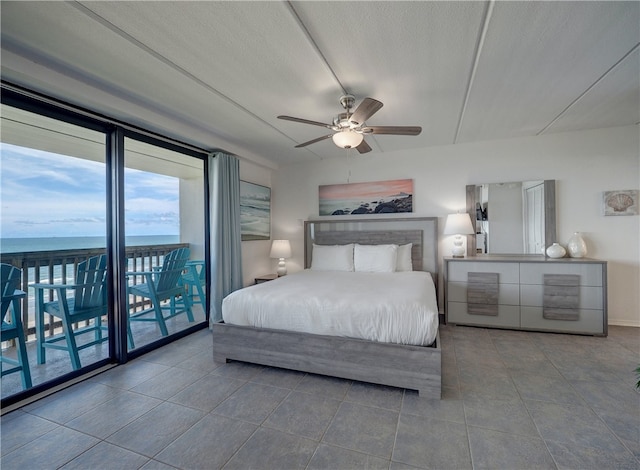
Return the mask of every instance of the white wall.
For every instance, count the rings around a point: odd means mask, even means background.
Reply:
[[[345,152],[344,159],[328,159],[282,167],[272,173],[272,238],[288,238],[292,241],[293,258],[287,261],[289,273],[303,268],[303,221],[318,216],[318,185],[409,178],[414,179],[414,216],[440,216],[440,256],[450,253],[453,238],[442,236],[445,215],[465,208],[465,185],[472,184],[541,179],[556,179],[558,240],[564,244],[575,231],[581,232],[588,243],[589,257],[608,260],[609,324],[640,326],[640,216],[603,217],[601,201],[602,191],[640,188],[640,145],[637,125],[615,128],[418,149],[371,155]],[[245,241],[242,251],[253,258],[244,260],[246,277],[267,268],[267,272],[275,272],[275,261],[268,259],[268,247],[249,246]],[[255,179],[256,183],[269,185],[267,181]],[[381,136],[379,141],[383,144],[385,136]]]
[[[205,231],[203,214],[205,210],[204,207],[204,173],[202,170],[198,178],[180,178],[180,196],[179,200],[180,208],[180,242],[190,244],[190,259],[205,259],[204,247]]]

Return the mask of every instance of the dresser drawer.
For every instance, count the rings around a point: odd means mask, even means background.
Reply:
[[[519,284],[519,263],[503,262],[453,262],[449,261],[447,277],[448,281],[461,282],[467,282],[468,278],[468,273],[498,273],[499,277],[499,283],[503,284],[507,283],[512,284]]]
[[[498,284],[498,304],[507,305],[520,305],[520,293],[518,284]],[[465,282],[447,282],[447,297],[449,301],[460,302],[467,303],[467,288],[468,284]]]
[[[533,284],[540,285],[544,284],[544,274],[569,275],[571,274],[580,276],[580,286],[603,286],[603,269],[601,264],[596,263],[520,263],[520,284]]]
[[[579,307],[583,309],[588,309],[603,310],[603,289],[600,287],[591,287],[579,286]],[[521,305],[526,306],[542,307],[544,298],[544,285],[522,284],[520,287],[520,301]]]
[[[445,259],[446,320],[454,324],[527,330],[597,335],[607,335],[607,262],[588,259],[568,259],[554,260],[538,257],[479,256],[462,260],[453,258]]]
[[[467,303],[449,301],[447,304],[447,321],[453,323],[458,323],[468,325],[501,327],[508,328],[520,328],[520,307],[511,305],[498,305],[498,315],[472,315],[467,312]]]
[[[521,328],[525,329],[577,333],[604,334],[603,310],[589,309],[579,309],[579,319],[574,321],[562,320],[551,320],[543,317],[543,307],[537,307],[521,306],[520,313]]]

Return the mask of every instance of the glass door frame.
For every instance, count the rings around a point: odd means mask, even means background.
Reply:
[[[2,399],[0,405],[5,410],[12,410],[12,406],[55,388],[74,381],[85,375],[107,366],[124,364],[129,360],[204,328],[208,328],[211,284],[210,265],[206,265],[206,293],[205,320],[192,326],[129,352],[127,348],[127,322],[128,309],[125,244],[124,205],[124,170],[125,166],[124,139],[128,137],[194,157],[203,160],[204,182],[204,245],[205,259],[210,261],[210,206],[209,201],[210,191],[208,179],[208,155],[206,151],[113,119],[10,83],[3,80],[0,89],[0,101],[6,105],[103,133],[105,137],[106,218],[106,247],[108,276],[107,285],[108,301],[109,357],[93,363]]]
[[[114,242],[111,246],[114,259],[119,260],[118,266],[113,270],[114,284],[122,286],[124,291],[114,298],[118,300],[118,305],[114,305],[114,310],[118,313],[117,318],[125,318],[128,313],[128,302],[126,290],[126,275],[127,265],[125,253],[125,203],[124,198],[125,138],[136,140],[203,160],[204,182],[204,209],[205,213],[204,228],[204,244],[205,260],[210,260],[210,240],[207,235],[210,231],[210,219],[208,169],[208,153],[195,151],[132,129],[117,128],[113,138],[115,149],[111,154],[117,155],[117,159],[111,167],[112,173],[112,178],[116,178],[119,183],[119,191],[113,195],[117,200],[112,201],[113,207],[120,209],[111,220],[114,225],[113,229]],[[123,364],[128,361],[208,326],[210,313],[210,299],[211,271],[209,263],[205,263],[206,276],[205,303],[205,321],[198,323],[139,347],[132,351],[128,351],[127,336],[127,322],[120,322],[116,324],[118,331],[115,355],[123,359],[118,363]]]

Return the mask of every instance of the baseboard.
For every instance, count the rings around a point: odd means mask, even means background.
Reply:
[[[608,324],[610,326],[618,326],[633,327],[640,328],[640,323],[636,322],[622,321],[617,321],[615,320],[613,321],[609,319]]]

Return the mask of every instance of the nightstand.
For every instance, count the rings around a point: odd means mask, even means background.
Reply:
[[[254,279],[254,283],[257,284],[270,281],[278,278],[278,274],[266,274],[257,277]]]

